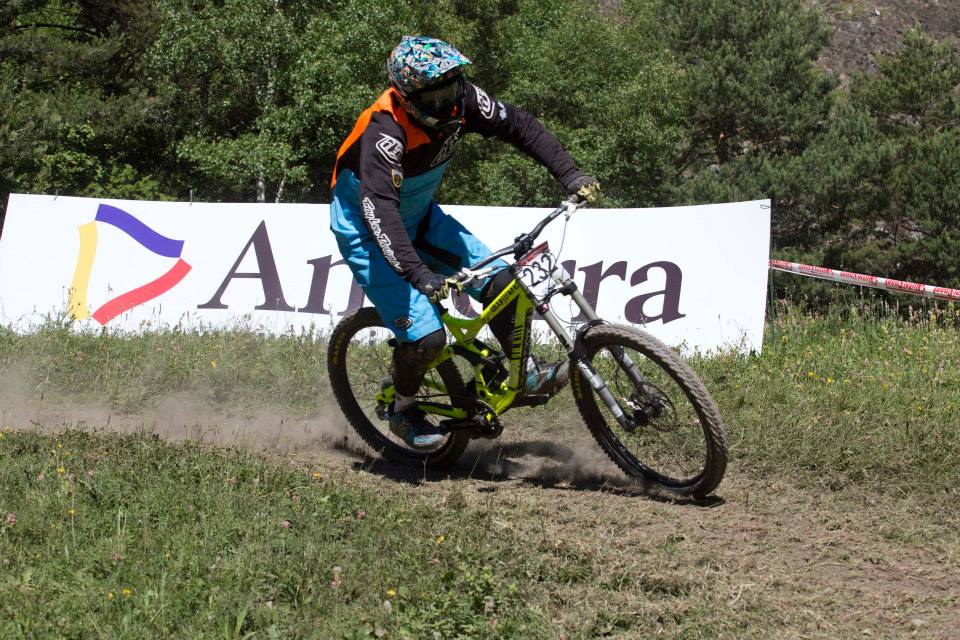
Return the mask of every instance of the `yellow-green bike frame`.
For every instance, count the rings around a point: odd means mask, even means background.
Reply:
[[[441,315],[442,322],[454,339],[454,343],[445,347],[441,353],[430,365],[430,370],[456,355],[457,351],[475,354],[479,358],[487,359],[494,355],[491,351],[476,344],[476,339],[481,330],[513,302],[517,301],[514,317],[513,343],[509,359],[509,376],[495,389],[488,388],[489,381],[484,378],[482,364],[475,364],[475,391],[478,398],[491,407],[497,416],[511,407],[519,392],[524,365],[524,356],[534,303],[519,282],[515,278],[475,319],[456,318],[446,311]],[[454,419],[464,419],[469,416],[466,409],[425,402],[419,405],[425,412]],[[391,385],[377,395],[377,402],[387,405],[394,400],[395,388]],[[442,383],[428,375],[423,384],[442,393],[448,393]]]

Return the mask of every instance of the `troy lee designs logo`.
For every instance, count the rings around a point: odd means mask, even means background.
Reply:
[[[403,153],[403,146],[401,142],[395,138],[386,134],[380,133],[381,139],[376,142],[376,147],[379,152],[388,162],[399,163]]]
[[[460,138],[460,131],[458,128],[446,139],[436,157],[432,162],[430,166],[432,167],[436,166],[450,158],[454,153],[456,145]]]
[[[393,269],[398,272],[402,271],[400,264],[392,248],[392,244],[388,236],[383,232],[380,219],[376,217],[375,206],[368,196],[362,200],[363,215],[369,226],[373,235],[379,246],[384,256]]]
[[[459,65],[461,61],[454,59],[445,59],[440,62],[438,66],[438,72],[443,73]]]
[[[475,93],[477,98],[478,106],[481,116],[488,120],[493,120],[494,114],[496,110],[496,106],[493,100],[483,90],[476,86],[474,86]]]

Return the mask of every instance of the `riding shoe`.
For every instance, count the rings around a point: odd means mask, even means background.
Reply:
[[[569,380],[569,360],[563,360],[553,363],[542,364],[530,356],[527,361],[527,377],[525,387],[525,392],[527,396],[541,395],[552,396],[562,389]]]
[[[429,449],[434,447],[444,439],[444,433],[426,420],[426,414],[421,410],[415,407],[411,407],[400,411],[395,411],[391,405],[388,416],[390,430],[412,447],[418,449]]]

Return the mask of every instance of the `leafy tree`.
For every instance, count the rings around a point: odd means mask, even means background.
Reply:
[[[0,193],[5,207],[7,192],[16,191],[57,192],[76,195],[129,193],[134,184],[147,190],[136,193],[141,197],[162,197],[165,191],[150,176],[158,167],[151,162],[158,142],[151,136],[154,99],[140,84],[137,70],[155,24],[151,2],[112,0],[105,2],[58,0],[24,0],[5,4],[0,11]],[[124,186],[116,182],[123,175]]]
[[[678,168],[688,175],[703,169],[724,165],[748,153],[772,155],[800,152],[828,118],[832,104],[830,93],[837,84],[832,77],[820,71],[814,63],[831,36],[820,15],[807,9],[799,0],[757,0],[747,3],[728,0],[678,0],[662,3],[669,45],[686,62],[686,106],[690,137]]]
[[[838,116],[836,127],[856,120],[873,124],[856,139],[852,158],[846,164],[852,174],[846,188],[837,193],[828,207],[849,213],[833,228],[824,260],[895,276],[923,279],[955,286],[960,283],[960,168],[960,100],[956,91],[960,84],[960,54],[952,40],[937,42],[917,29],[905,33],[902,47],[896,54],[880,58],[876,75],[857,75],[851,87],[850,108]],[[820,147],[835,141],[823,140]]]

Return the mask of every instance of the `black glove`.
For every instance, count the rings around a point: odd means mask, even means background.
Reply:
[[[592,176],[581,174],[569,182],[566,186],[566,190],[573,201],[586,201],[590,204],[594,204],[600,192],[600,186],[598,180]]]
[[[439,303],[448,297],[452,288],[462,292],[462,287],[456,282],[445,279],[442,275],[431,272],[426,272],[413,286],[428,298],[430,302],[435,304]]]

